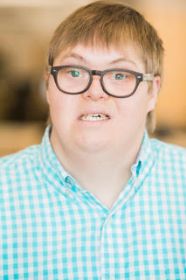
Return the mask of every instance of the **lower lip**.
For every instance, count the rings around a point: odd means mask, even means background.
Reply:
[[[83,124],[92,125],[105,124],[109,122],[111,120],[109,119],[95,120],[90,121],[92,120],[86,120],[80,119],[79,121]]]

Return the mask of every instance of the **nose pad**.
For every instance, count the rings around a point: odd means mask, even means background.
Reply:
[[[87,91],[82,95],[86,98],[91,98],[93,100],[106,99],[109,97],[104,91],[101,85],[100,78],[101,77],[95,76],[94,76],[91,84]]]

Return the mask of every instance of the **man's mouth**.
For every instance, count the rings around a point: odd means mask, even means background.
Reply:
[[[110,119],[110,116],[106,114],[100,113],[93,113],[89,114],[85,114],[81,115],[80,120],[87,121],[102,121]]]

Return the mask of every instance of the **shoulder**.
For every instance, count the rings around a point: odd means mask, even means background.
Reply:
[[[28,175],[33,173],[32,172],[36,169],[38,165],[39,145],[34,145],[36,146],[31,146],[19,152],[0,158],[0,183],[8,181],[13,181],[18,180],[24,177],[25,178],[30,176]]]
[[[177,174],[181,172],[182,176],[186,178],[186,149],[180,146],[175,145],[162,142],[162,141],[155,139],[151,139],[151,146],[153,151],[155,152],[157,164],[166,170],[171,170],[172,174],[177,173]]]
[[[177,160],[181,160],[186,161],[186,148],[172,144],[169,144],[161,141],[157,139],[151,139],[151,144],[152,148],[156,150],[157,151],[160,158],[164,158],[165,156],[165,159],[170,158]]]
[[[17,166],[17,164],[21,164],[29,160],[29,161],[35,158],[35,156],[37,156],[39,145],[34,145],[36,146],[31,146],[27,148],[16,153],[5,156],[0,158],[0,165],[1,169],[3,168],[7,168],[7,167],[11,168],[15,166]]]

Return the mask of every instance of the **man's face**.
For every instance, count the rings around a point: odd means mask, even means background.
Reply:
[[[53,146],[59,149],[64,153],[79,151],[93,153],[107,151],[123,152],[131,146],[129,145],[135,145],[144,132],[147,113],[154,109],[159,88],[159,78],[155,78],[152,84],[152,88],[149,92],[147,82],[141,82],[138,87],[134,95],[127,98],[117,98],[107,95],[101,88],[99,76],[94,76],[92,84],[86,92],[76,95],[68,95],[58,90],[53,78],[50,74],[47,92],[47,99],[49,104],[52,123],[53,125],[51,139]],[[86,47],[79,44],[67,54],[61,53],[54,61],[54,66],[65,65],[78,65],[86,67],[90,69],[99,70],[103,70],[113,68],[122,68],[138,72],[145,73],[145,68],[138,51],[135,47],[128,45],[121,51],[117,50],[113,48],[107,49],[92,47]],[[103,118],[95,120],[95,114],[100,114]]]

